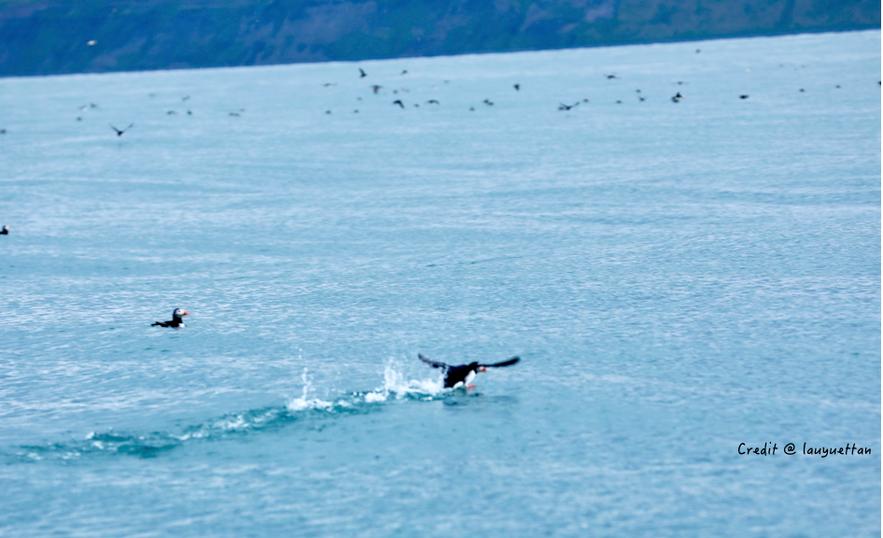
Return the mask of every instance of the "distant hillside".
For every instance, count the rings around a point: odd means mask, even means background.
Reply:
[[[0,0],[0,76],[267,64],[559,48],[704,38],[881,28],[881,3],[874,0],[596,0],[193,0]]]

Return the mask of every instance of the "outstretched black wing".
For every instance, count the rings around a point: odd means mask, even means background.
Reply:
[[[497,363],[491,364],[480,364],[480,366],[489,367],[503,367],[512,365],[517,363],[521,359],[517,356],[508,360]]]
[[[418,358],[422,361],[435,368],[450,368],[447,364],[440,362],[430,360],[425,357],[421,354],[418,354]]]

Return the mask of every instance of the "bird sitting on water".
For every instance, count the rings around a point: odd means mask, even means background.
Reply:
[[[9,233],[9,227],[8,225],[4,225],[0,231],[0,235],[8,235]]]
[[[185,310],[180,308],[176,308],[173,312],[173,319],[169,321],[161,322],[155,322],[150,326],[170,327],[174,327],[176,328],[185,326],[182,317],[189,315],[189,312]]]
[[[421,354],[418,354],[418,358],[434,368],[439,368],[443,369],[444,375],[444,388],[457,388],[461,386],[470,387],[470,383],[479,372],[486,372],[486,368],[491,367],[501,367],[513,365],[520,360],[517,356],[502,362],[491,364],[483,364],[475,362],[465,365],[453,366],[428,359]]]

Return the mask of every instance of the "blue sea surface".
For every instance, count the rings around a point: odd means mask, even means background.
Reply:
[[[590,49],[281,66],[0,79],[0,223],[11,227],[0,243],[0,536],[57,536],[646,537],[880,536],[881,529],[881,34],[870,31]],[[443,390],[440,373],[417,360],[417,353],[452,364],[522,358],[518,364],[478,374],[474,391]],[[190,311],[183,329],[150,327],[179,307]],[[804,454],[804,449],[854,446],[850,454]],[[776,454],[739,454],[765,445]]]

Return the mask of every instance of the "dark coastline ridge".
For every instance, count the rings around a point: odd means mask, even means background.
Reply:
[[[325,0],[256,0],[252,2],[224,2],[220,0],[85,0],[74,5],[58,0],[0,0],[0,76],[18,76],[284,64],[544,50],[796,34],[881,29],[881,3],[853,0],[822,6],[803,0],[708,0],[699,9],[687,3],[631,3],[620,0],[595,0],[578,6],[567,0],[550,0],[541,4],[526,2],[490,2],[467,5],[451,0],[433,3],[369,0],[335,3]]]

